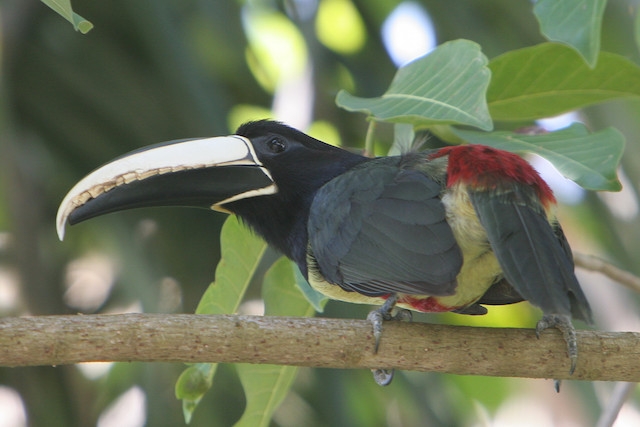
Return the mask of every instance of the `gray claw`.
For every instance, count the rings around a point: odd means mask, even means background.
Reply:
[[[374,348],[374,353],[378,352],[380,342],[382,334],[383,322],[386,320],[397,320],[412,321],[412,313],[408,310],[398,310],[395,316],[391,314],[397,301],[397,295],[393,294],[392,293],[382,306],[370,312],[367,318],[373,325],[373,333],[375,341]],[[394,369],[372,369],[375,382],[379,385],[384,386],[388,385],[392,381],[394,374]]]
[[[571,364],[569,373],[572,375],[576,369],[577,363],[578,353],[576,332],[569,315],[551,314],[545,314],[536,326],[536,335],[539,339],[541,332],[548,328],[553,327],[559,329],[562,333],[567,346],[567,351]]]
[[[559,394],[561,385],[561,380],[554,380],[554,388],[557,394],[558,392]]]
[[[393,378],[394,374],[394,369],[372,369],[371,371],[373,375],[375,381],[378,385],[382,386],[386,386],[390,384]]]
[[[371,322],[373,327],[373,333],[375,342],[374,347],[374,355],[378,352],[380,340],[382,335],[382,331],[383,315],[379,310],[375,310],[368,313],[367,320]]]
[[[384,320],[390,320],[394,317],[391,314],[397,301],[397,295],[392,294],[387,299],[383,305],[370,312],[366,319],[372,323],[375,342],[374,349],[374,353],[378,352],[379,345],[382,334],[382,325]]]
[[[395,316],[392,317],[393,320],[412,322],[412,312],[406,309],[398,309]]]

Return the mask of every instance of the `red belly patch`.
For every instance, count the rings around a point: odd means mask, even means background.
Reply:
[[[445,306],[439,303],[437,299],[433,297],[421,298],[416,298],[411,296],[405,295],[399,299],[398,303],[409,305],[413,310],[421,312],[448,312],[456,308],[454,307]]]

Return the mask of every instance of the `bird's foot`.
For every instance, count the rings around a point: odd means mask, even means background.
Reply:
[[[382,334],[382,326],[384,321],[393,320],[399,320],[410,321],[413,319],[410,311],[403,309],[398,310],[394,316],[392,313],[397,301],[397,296],[393,293],[385,302],[382,306],[370,312],[366,319],[372,323],[375,342],[374,347],[374,353],[378,352],[380,342]],[[375,382],[379,385],[384,386],[388,385],[392,381],[394,373],[394,369],[372,369]]]
[[[394,369],[384,369],[378,368],[380,369],[371,369],[373,376],[374,380],[378,385],[382,386],[386,386],[390,384],[394,376]]]
[[[368,314],[367,318],[373,325],[374,338],[375,340],[374,353],[378,352],[380,342],[382,334],[382,326],[384,321],[393,320],[398,320],[411,322],[412,318],[412,315],[410,311],[405,309],[398,309],[395,315],[392,314],[397,301],[397,296],[393,293],[385,302],[382,306],[372,311]]]
[[[568,315],[550,314],[545,314],[536,326],[536,335],[539,339],[541,332],[548,328],[553,327],[557,328],[562,332],[564,340],[567,346],[567,351],[571,364],[569,372],[571,376],[576,369],[577,363],[578,353],[576,331],[571,321],[571,317]],[[556,388],[559,389],[559,384],[556,384]]]

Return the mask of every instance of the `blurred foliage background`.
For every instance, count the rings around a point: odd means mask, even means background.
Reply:
[[[341,88],[363,97],[384,93],[398,66],[448,40],[464,38],[478,42],[488,57],[543,41],[529,1],[423,0],[419,2],[346,0],[150,0],[74,1],[74,9],[95,25],[85,36],[75,32],[70,24],[37,0],[6,0],[0,3],[2,26],[0,101],[0,316],[128,312],[192,312],[212,277],[219,254],[218,237],[224,215],[192,209],[147,209],[103,217],[70,229],[63,244],[56,239],[54,221],[57,206],[68,189],[91,169],[127,151],[162,140],[229,134],[245,119],[276,117],[331,143],[362,150],[367,124],[363,116],[336,108],[334,98]],[[388,388],[377,387],[368,372],[302,369],[292,391],[274,416],[273,426],[559,425],[593,425],[611,395],[612,384],[565,382],[557,395],[551,381],[473,377],[401,372]],[[0,369],[0,426],[171,426],[183,424],[181,404],[174,396],[174,383],[184,366],[175,364],[89,364],[76,366]],[[627,145],[621,168],[624,190],[615,194],[588,194],[549,174],[561,202],[560,218],[574,250],[602,256],[639,275],[638,187],[640,183],[639,102],[627,100],[589,108],[575,116],[594,130],[615,125],[626,137]],[[637,296],[597,274],[578,272],[595,312],[598,330],[639,330]],[[228,426],[240,417],[245,403],[233,366],[223,366],[216,375],[214,387],[201,403],[192,420],[194,426]],[[624,0],[608,3],[603,24],[602,48],[640,62],[633,35],[637,2]],[[487,317],[473,318],[456,315],[418,316],[418,320],[498,326],[533,326],[539,314],[524,303],[491,311]],[[370,308],[330,302],[322,316],[364,318]],[[640,425],[640,396],[637,391],[620,413],[619,425]],[[392,128],[381,124],[376,134],[378,155],[390,147]]]

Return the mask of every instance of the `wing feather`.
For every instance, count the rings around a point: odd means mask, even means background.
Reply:
[[[318,191],[311,206],[309,222],[309,244],[319,270],[328,282],[341,286],[345,290],[358,292],[368,295],[381,295],[396,292],[420,295],[449,295],[455,292],[456,278],[462,264],[462,257],[452,232],[446,221],[444,208],[440,200],[441,186],[417,170],[403,170],[398,166],[399,158],[385,158],[371,161],[364,167],[358,167],[332,180]]]
[[[591,311],[574,273],[574,265],[565,239],[563,243],[556,234],[532,188],[513,185],[509,188],[487,191],[469,191],[470,197],[480,221],[487,233],[489,242],[502,268],[505,278],[522,297],[541,308],[545,313],[556,314],[571,314],[586,321],[591,321]]]

